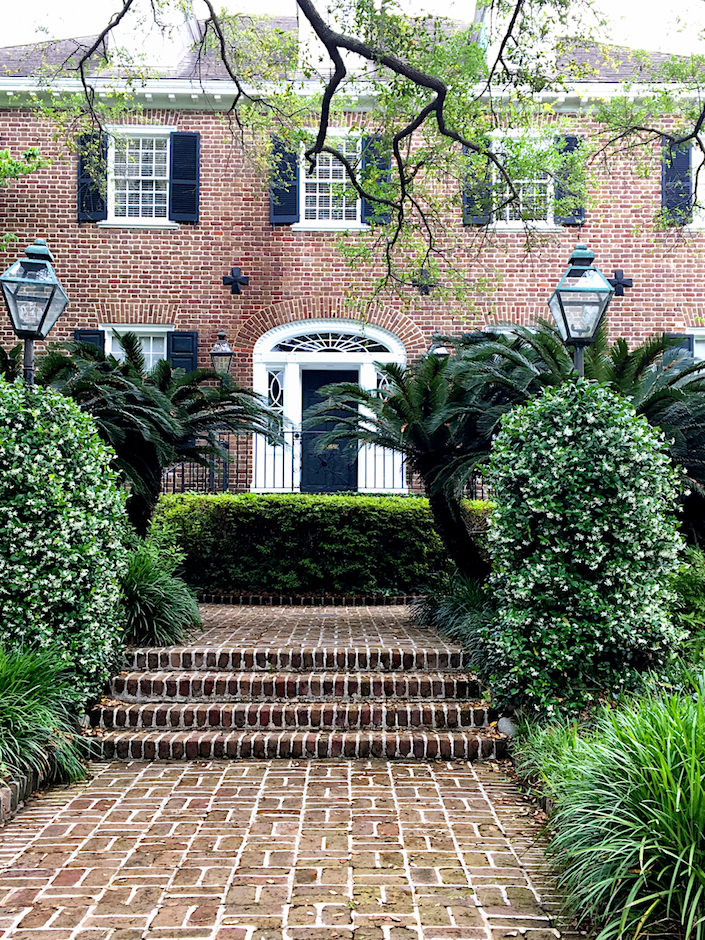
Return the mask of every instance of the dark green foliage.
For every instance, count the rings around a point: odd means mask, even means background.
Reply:
[[[653,690],[614,709],[603,708],[585,728],[560,726],[548,729],[534,728],[519,743],[519,768],[545,783],[555,805],[551,818],[553,837],[550,848],[571,913],[600,930],[599,940],[631,940],[638,937],[667,937],[700,940],[705,936],[705,723],[705,673],[691,673],[688,685],[678,696]]]
[[[419,497],[312,495],[258,495],[252,494],[211,496],[187,495],[162,497],[155,513],[154,530],[167,529],[185,555],[184,576],[191,586],[203,592],[226,593],[288,592],[298,594],[391,592],[412,593],[418,591],[434,573],[449,569],[449,562],[434,528],[427,501]],[[476,508],[482,516],[484,504]]]
[[[181,642],[191,630],[200,627],[202,623],[195,595],[183,580],[174,573],[184,557],[176,549],[168,549],[156,539],[141,542],[129,553],[127,570],[121,584],[122,602],[125,612],[126,626],[124,638],[127,643],[143,646],[165,646]]]
[[[682,564],[673,581],[675,593],[674,618],[689,636],[687,644],[687,657],[694,662],[702,661],[705,656],[705,555],[700,549],[689,548],[684,555]]]
[[[171,464],[186,460],[205,464],[213,454],[221,454],[217,441],[217,431],[248,432],[259,431],[268,435],[276,431],[278,419],[257,394],[235,386],[227,375],[223,381],[214,371],[201,369],[187,374],[162,360],[147,374],[139,340],[133,332],[119,338],[125,354],[123,362],[87,343],[64,343],[54,348],[38,360],[37,384],[49,385],[71,398],[95,419],[100,434],[116,451],[115,465],[132,487],[127,507],[130,519],[139,534],[144,535],[160,492],[163,469]]]
[[[491,665],[488,658],[490,651],[485,639],[487,630],[491,630],[496,614],[494,598],[486,583],[456,572],[436,579],[429,584],[424,594],[414,605],[414,612],[418,623],[432,626],[451,639],[461,643],[471,655],[473,668],[482,676],[487,676],[491,671]]]
[[[23,352],[21,344],[17,344],[8,351],[0,346],[0,376],[10,383],[22,375],[23,367]]]
[[[59,780],[74,781],[86,775],[82,759],[86,751],[84,739],[77,735],[74,718],[66,704],[73,696],[74,677],[71,669],[62,662],[58,653],[50,648],[33,650],[0,648],[0,778],[35,773]]]
[[[469,475],[488,452],[490,438],[480,432],[478,426],[481,416],[476,406],[476,394],[456,378],[461,363],[455,358],[445,355],[426,355],[405,368],[395,364],[379,367],[383,381],[378,389],[364,390],[356,382],[327,386],[328,401],[310,411],[307,423],[313,425],[323,422],[336,421],[336,428],[321,435],[320,447],[339,440],[352,440],[394,450],[404,455],[408,468],[422,478],[436,527],[448,553],[460,570],[471,577],[483,578],[489,569],[487,559],[468,530],[461,504],[463,487]]]

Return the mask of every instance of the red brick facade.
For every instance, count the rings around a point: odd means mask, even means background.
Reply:
[[[56,257],[56,269],[70,297],[70,305],[50,337],[54,340],[69,337],[75,327],[95,327],[102,322],[166,324],[199,332],[201,361],[204,365],[218,329],[224,327],[237,353],[234,375],[245,384],[251,383],[251,350],[256,339],[271,326],[312,317],[354,317],[360,314],[345,298],[364,295],[369,279],[366,271],[353,271],[336,250],[336,233],[292,231],[289,226],[271,226],[266,183],[230,136],[225,120],[209,112],[192,110],[157,110],[141,113],[139,121],[201,133],[200,221],[167,229],[111,228],[76,221],[76,156],[63,152],[48,126],[41,125],[29,110],[7,107],[0,111],[0,145],[17,154],[37,144],[51,165],[0,190],[2,228],[20,238],[5,255],[7,265],[33,237],[45,237]],[[585,240],[596,253],[596,262],[609,277],[617,266],[634,279],[634,288],[623,298],[614,298],[608,316],[611,333],[636,341],[660,330],[678,332],[705,322],[705,231],[658,230],[653,220],[660,205],[660,171],[655,150],[650,175],[645,178],[623,157],[596,168],[598,191],[593,193],[583,228],[565,227],[543,236],[544,243],[527,253],[525,232],[491,232],[462,225],[459,206],[449,223],[451,236],[460,240],[457,262],[473,277],[488,278],[498,284],[495,293],[476,295],[476,307],[412,294],[408,306],[396,297],[372,306],[366,315],[370,322],[388,328],[402,340],[411,358],[426,348],[433,332],[465,330],[495,321],[527,322],[548,314],[546,300],[562,273],[574,243]],[[221,279],[236,263],[251,280],[241,295],[232,296]],[[7,319],[0,330],[0,340],[6,347],[14,341]]]

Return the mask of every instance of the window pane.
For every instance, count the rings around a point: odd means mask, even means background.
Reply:
[[[352,222],[358,220],[358,195],[352,187],[345,185],[346,173],[344,166],[338,159],[329,154],[320,154],[317,159],[315,167],[311,170],[306,166],[304,194],[304,220],[315,221]],[[359,140],[351,137],[337,141],[337,148],[353,161],[359,157]]]
[[[169,140],[166,136],[145,137],[139,136],[116,139],[113,164],[114,194],[113,213],[115,217],[122,217],[151,219],[167,217],[168,157]]]

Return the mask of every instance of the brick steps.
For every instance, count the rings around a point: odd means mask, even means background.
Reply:
[[[469,667],[467,653],[457,649],[377,647],[303,647],[299,648],[281,647],[238,647],[234,646],[210,647],[181,647],[131,650],[128,655],[128,667],[131,671],[142,672],[197,670],[236,672],[264,671],[289,672],[320,670],[341,671],[350,670],[368,672],[421,671],[462,671]]]
[[[369,633],[359,627],[359,616],[345,611],[301,616],[292,624],[292,614],[247,616],[222,610],[221,619],[228,624],[220,634],[214,630],[198,644],[167,648],[135,649],[128,654],[126,670],[113,678],[110,694],[91,711],[89,736],[95,755],[103,759],[134,760],[171,760],[235,758],[358,758],[466,760],[499,758],[505,755],[506,742],[493,725],[495,714],[481,699],[480,682],[470,673],[466,653],[423,629],[415,630],[396,615],[388,617],[390,629],[380,629],[368,612]],[[245,625],[239,634],[238,620]]]
[[[92,739],[95,754],[101,759],[142,760],[174,760],[236,758],[377,758],[398,759],[410,758],[427,759],[495,759],[504,756],[506,743],[503,737],[487,731],[468,733],[436,732],[421,730],[393,733],[374,731],[355,732],[251,731],[222,732],[216,731],[171,731],[157,732],[141,730],[108,732]]]
[[[190,672],[142,672],[122,673],[114,677],[111,684],[111,696],[127,702],[171,701],[176,702],[212,701],[216,702],[290,700],[309,700],[313,701],[402,699],[409,700],[466,699],[475,700],[481,695],[478,680],[470,674],[430,672],[381,673],[329,672],[290,673],[194,671]]]
[[[91,725],[107,730],[136,729],[163,731],[191,729],[224,730],[338,730],[343,731],[374,730],[403,731],[417,728],[429,730],[485,728],[494,716],[483,703],[445,701],[417,702],[388,700],[378,703],[332,702],[328,703],[293,702],[181,703],[127,703],[106,700],[92,710]]]

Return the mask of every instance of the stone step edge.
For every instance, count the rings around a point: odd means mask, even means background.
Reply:
[[[135,672],[118,674],[111,681],[111,698],[127,701],[141,702],[166,700],[173,701],[286,701],[290,700],[323,701],[345,699],[358,702],[361,698],[409,700],[475,700],[481,696],[480,684],[476,677],[467,673],[351,673],[329,672],[289,673],[246,672],[238,673],[215,672]]]
[[[218,605],[249,606],[278,606],[317,607],[324,606],[345,607],[368,606],[406,606],[419,601],[424,595],[412,594],[387,595],[383,594],[345,595],[322,595],[316,594],[298,595],[275,593],[247,594],[247,593],[216,594],[209,592],[197,592],[198,603]]]
[[[417,702],[386,700],[378,703],[344,702],[315,703],[291,701],[270,703],[254,702],[214,703],[165,702],[129,703],[107,699],[92,708],[89,716],[92,727],[112,731],[142,730],[161,731],[191,730],[310,731],[356,731],[377,730],[391,733],[423,730],[451,732],[487,728],[497,717],[497,712],[484,702],[434,701]]]
[[[468,653],[462,650],[427,647],[408,649],[401,647],[249,647],[229,646],[211,647],[194,645],[174,648],[134,648],[125,654],[127,670],[131,672],[180,671],[198,670],[243,672],[248,671],[262,672],[274,669],[280,672],[325,671],[397,672],[402,671],[468,671]]]
[[[134,760],[257,759],[374,758],[422,760],[491,760],[503,758],[506,753],[506,737],[495,733],[379,732],[235,732],[228,734],[217,732],[167,732],[161,733],[132,731],[128,732],[110,732],[90,737],[92,752],[100,759]]]

